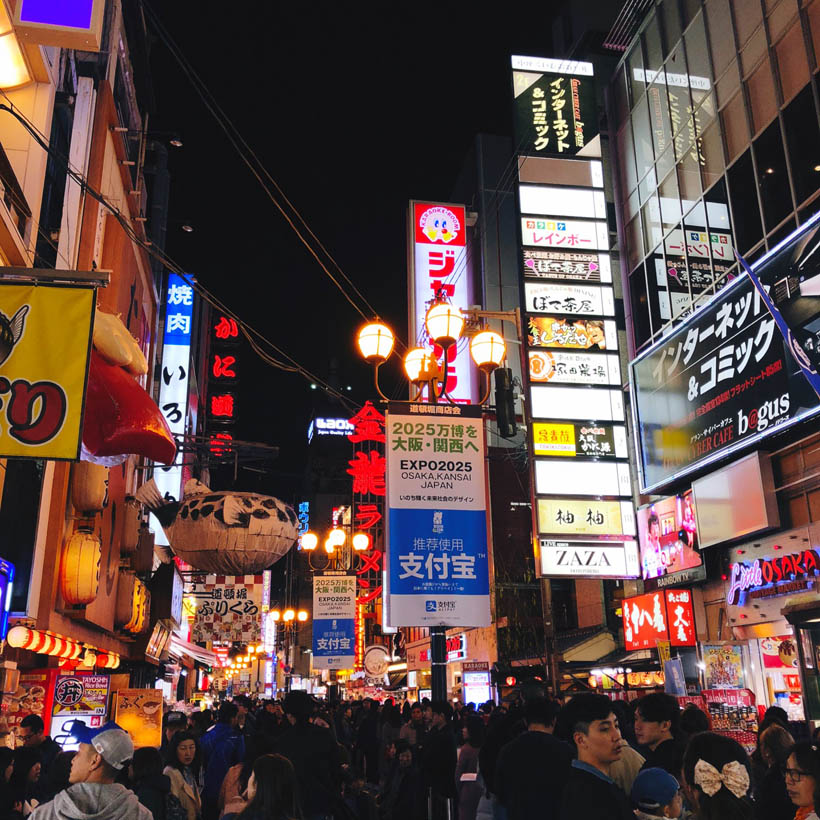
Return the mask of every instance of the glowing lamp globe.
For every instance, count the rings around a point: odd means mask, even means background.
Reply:
[[[297,620],[300,622],[306,622],[308,619],[308,612],[304,610],[300,610],[297,615]]]
[[[329,543],[336,547],[340,547],[345,543],[346,537],[345,531],[338,527],[334,527],[330,532],[327,539]]]
[[[332,542],[328,536],[324,543],[324,548],[326,553],[330,555],[335,553],[335,546]]]
[[[416,384],[423,380],[426,374],[427,364],[429,352],[422,348],[412,348],[406,354],[404,360],[404,367],[407,378],[411,383]]]
[[[291,621],[295,618],[296,612],[292,609],[287,609],[283,615],[283,620],[287,622]]]
[[[482,331],[474,336],[470,343],[470,349],[471,355],[477,367],[488,374],[500,366],[505,357],[506,348],[504,340],[499,334],[492,331]]]
[[[425,324],[429,337],[437,344],[446,349],[455,343],[461,335],[465,322],[464,317],[459,308],[446,303],[436,303],[428,310],[425,319]]]
[[[271,617],[274,622],[278,622],[281,618],[281,614],[279,610],[275,609],[270,612]]]
[[[352,539],[352,543],[354,551],[366,551],[369,547],[370,543],[370,539],[368,535],[364,533],[355,533]]]
[[[310,551],[315,550],[318,544],[318,536],[312,532],[306,532],[301,537],[300,543],[303,550]]]
[[[357,339],[358,347],[363,358],[368,362],[374,364],[381,364],[389,357],[393,349],[395,340],[393,332],[386,324],[374,322],[366,325],[360,329]]]

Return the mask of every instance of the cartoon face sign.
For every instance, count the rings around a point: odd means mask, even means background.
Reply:
[[[432,243],[441,242],[445,244],[450,244],[456,239],[461,229],[460,221],[454,212],[448,208],[440,206],[435,206],[424,210],[419,217],[418,227],[427,240]]]

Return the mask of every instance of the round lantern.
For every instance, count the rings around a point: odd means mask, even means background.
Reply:
[[[182,501],[170,503],[162,497],[152,479],[136,491],[137,498],[155,514],[162,525],[171,547],[177,556],[197,570],[226,575],[255,574],[271,566],[291,549],[298,539],[298,519],[292,508],[276,498],[245,492],[217,492],[192,479],[186,485]]]
[[[79,529],[72,534],[63,547],[60,581],[61,594],[68,605],[86,605],[94,601],[98,593],[101,556],[101,545],[99,537],[92,532],[84,529]]]
[[[13,626],[8,632],[6,640],[9,645],[14,648],[20,648],[27,649],[32,641],[34,630],[21,626]]]
[[[120,544],[120,550],[121,554],[129,555],[134,553],[137,549],[139,541],[140,521],[140,508],[134,503],[127,503],[121,508],[122,516],[122,526]]]
[[[73,470],[71,496],[73,506],[77,512],[86,514],[102,512],[105,504],[107,493],[109,471],[107,467],[83,461],[74,464]]]
[[[134,571],[125,570],[120,573],[118,584],[115,614],[115,625],[120,628],[128,628],[134,619],[135,601],[139,582]]]

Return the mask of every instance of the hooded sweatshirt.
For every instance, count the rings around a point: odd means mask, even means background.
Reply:
[[[57,794],[53,800],[38,807],[30,816],[30,820],[152,820],[151,812],[141,804],[135,794],[121,784],[84,782],[72,785],[67,789]]]

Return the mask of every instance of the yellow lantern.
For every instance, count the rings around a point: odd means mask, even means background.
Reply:
[[[493,331],[482,331],[472,338],[470,344],[470,353],[477,367],[483,371],[488,373],[496,369],[505,358],[506,348],[504,340],[499,334]]]
[[[107,467],[83,461],[74,464],[72,475],[71,500],[76,511],[80,513],[97,513],[102,511],[106,501],[109,471]]]
[[[374,322],[368,324],[361,328],[358,334],[357,341],[361,355],[368,363],[381,364],[391,355],[394,344],[394,335],[391,329],[383,323]]]
[[[443,302],[439,302],[431,306],[425,317],[425,326],[430,338],[445,350],[457,342],[461,335],[465,322],[464,316],[459,308]]]
[[[98,536],[86,529],[78,529],[69,538],[64,545],[62,553],[62,562],[60,576],[60,589],[63,598],[68,605],[86,605],[94,601],[98,593],[101,556],[101,544]]]

